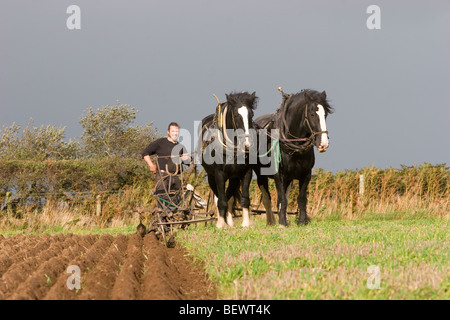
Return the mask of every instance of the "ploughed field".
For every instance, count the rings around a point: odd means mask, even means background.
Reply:
[[[141,237],[136,234],[128,235],[84,235],[66,234],[67,235],[28,235],[0,236],[0,300],[11,299],[65,300],[106,299],[129,299],[216,299],[216,292],[201,267],[191,261],[181,247],[167,248],[151,234]]]

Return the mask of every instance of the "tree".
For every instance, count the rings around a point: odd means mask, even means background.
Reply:
[[[124,157],[137,157],[146,145],[151,141],[158,137],[157,131],[153,127],[153,123],[143,126],[130,126],[135,120],[137,111],[129,105],[119,104],[118,100],[114,106],[106,106],[101,108],[94,112],[92,107],[88,108],[80,122],[84,130],[81,138],[83,151],[86,157],[92,157],[117,156]]]
[[[20,126],[14,123],[8,127],[4,126],[0,132],[0,158],[11,160],[15,159],[22,160],[34,159],[35,160],[60,159],[75,159],[80,145],[76,141],[69,140],[69,142],[64,142],[65,134],[65,127],[61,128],[57,128],[49,125],[38,127],[31,126],[33,118],[29,122],[20,135]]]

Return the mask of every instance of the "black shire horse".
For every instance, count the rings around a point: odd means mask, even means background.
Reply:
[[[279,225],[288,226],[286,215],[290,185],[296,178],[299,182],[298,211],[297,224],[307,224],[310,220],[306,213],[307,199],[307,188],[311,178],[312,170],[315,162],[314,147],[315,145],[319,152],[325,152],[329,144],[326,123],[327,115],[333,112],[327,100],[325,90],[321,93],[313,90],[303,90],[296,94],[285,94],[280,87],[283,98],[281,106],[276,113],[264,115],[255,120],[256,126],[261,131],[267,128],[268,142],[267,148],[274,145],[272,141],[277,138],[280,156],[280,161],[278,170],[269,174],[262,174],[260,166],[254,167],[257,178],[258,185],[262,193],[263,203],[267,213],[267,224],[270,225],[275,223],[271,207],[270,193],[268,187],[268,177],[273,178],[277,189],[279,213]],[[273,136],[273,129],[278,129],[278,137]]]
[[[200,161],[206,172],[209,185],[217,199],[217,206],[219,213],[217,227],[221,228],[227,225],[233,226],[230,208],[226,217],[227,208],[232,204],[231,198],[239,191],[242,182],[242,191],[240,203],[243,209],[243,216],[242,227],[250,226],[249,204],[250,206],[249,190],[252,174],[252,169],[249,163],[249,149],[252,138],[250,132],[253,128],[253,111],[256,107],[258,99],[254,93],[243,92],[226,95],[227,102],[217,104],[216,113],[205,117],[202,121],[201,133],[200,138],[202,143],[198,143],[197,152],[200,157]],[[225,190],[226,181],[229,181],[227,189]],[[198,151],[201,146],[201,155]]]

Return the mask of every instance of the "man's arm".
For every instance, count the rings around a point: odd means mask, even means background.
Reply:
[[[152,172],[156,172],[156,166],[152,161],[149,155],[145,155],[147,156],[144,156],[144,160],[145,160],[149,167]]]
[[[151,155],[156,153],[157,145],[158,147],[159,140],[155,140],[149,145],[145,148],[142,154],[144,160],[145,160],[149,167],[152,172],[156,172],[156,166],[152,161],[150,157]]]

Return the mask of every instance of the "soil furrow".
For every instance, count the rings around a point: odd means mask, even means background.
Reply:
[[[49,291],[44,298],[44,300],[74,300],[78,299],[84,284],[84,280],[90,269],[94,268],[103,256],[106,251],[113,241],[113,237],[110,235],[104,235],[99,238],[91,235],[85,239],[85,244],[79,243],[86,248],[85,254],[74,259],[67,264],[80,267],[81,279],[81,289],[77,290],[76,288],[70,289],[68,288],[67,281],[70,275],[65,272],[59,276],[54,286]]]
[[[50,238],[48,242],[52,242],[49,247],[47,243],[47,249],[41,251],[36,256],[34,251],[31,257],[27,258],[23,261],[13,265],[5,272],[0,280],[0,299],[5,299],[9,297],[20,284],[27,279],[30,274],[35,270],[44,262],[61,253],[65,248],[68,243],[72,242],[71,237],[66,237],[58,235]],[[65,241],[60,242],[61,238]],[[50,240],[56,240],[53,242]]]
[[[122,268],[111,292],[111,299],[118,300],[136,300],[140,289],[140,279],[142,274],[143,260],[144,260],[142,252],[142,237],[136,234],[132,234],[129,238],[125,259]]]
[[[172,280],[174,273],[178,271],[173,266],[169,264],[167,254],[159,241],[155,237],[153,234],[147,234],[144,239],[144,253],[147,257],[145,265],[145,272],[143,278],[143,285],[140,299],[151,300],[176,300],[183,299],[183,293],[177,285]]]
[[[152,300],[163,299],[216,299],[216,291],[209,281],[202,268],[186,258],[186,254],[182,247],[168,248],[155,238],[154,234],[148,234],[143,238],[136,234],[127,236],[97,235],[80,236],[71,234],[66,234],[37,236],[29,235],[8,236],[0,238],[0,268],[3,272],[0,278],[0,299],[74,300],[81,299],[129,300],[144,299]],[[69,266],[79,266],[81,288],[77,289],[72,286],[74,278],[73,274],[66,273]]]
[[[70,240],[64,242],[66,247],[59,255],[53,257],[49,260],[40,265],[38,269],[25,281],[20,284],[14,293],[9,299],[34,300],[42,299],[56,280],[59,275],[64,272],[69,261],[73,259],[74,257],[83,253],[86,249],[77,243],[77,239],[70,238]]]
[[[12,245],[2,249],[2,254],[0,257],[0,278],[8,270],[10,266],[16,263],[24,260],[29,257],[36,255],[43,250],[47,249],[50,243],[54,241],[60,241],[57,239],[55,239],[48,235],[47,235],[40,238],[36,236],[32,236],[24,238],[23,236],[19,237],[14,237],[16,241],[11,242]]]
[[[127,237],[122,235],[118,235],[101,260],[94,268],[89,271],[86,278],[83,283],[83,288],[84,288],[78,298],[81,300],[104,300],[109,299],[109,294],[112,289],[116,279],[119,274],[121,265],[125,255],[125,251],[127,247]]]

